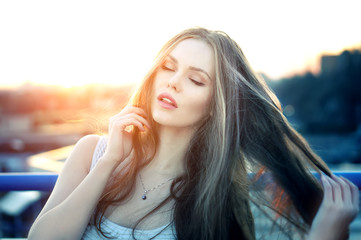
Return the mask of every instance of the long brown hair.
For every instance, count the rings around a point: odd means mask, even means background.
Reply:
[[[311,173],[312,169],[324,172],[329,175],[329,170],[324,162],[314,154],[306,142],[290,125],[282,113],[282,108],[276,97],[261,78],[251,68],[240,47],[224,32],[207,30],[202,28],[191,28],[180,33],[166,43],[159,53],[151,70],[131,99],[131,103],[144,109],[147,114],[151,117],[150,104],[154,75],[168,53],[182,40],[192,38],[203,40],[213,48],[215,56],[216,75],[214,83],[211,107],[212,117],[207,118],[194,135],[191,141],[185,160],[186,173],[173,181],[170,196],[144,217],[139,219],[138,223],[156,211],[171,199],[175,200],[173,219],[178,239],[231,239],[234,235],[239,239],[255,239],[254,221],[251,210],[251,204],[261,209],[265,205],[276,214],[267,214],[276,225],[279,218],[285,219],[286,223],[302,234],[308,230],[321,201],[323,192],[321,187]],[[110,205],[120,203],[126,199],[132,192],[138,171],[152,160],[158,145],[159,138],[156,126],[150,118],[152,129],[146,133],[141,133],[135,129],[133,136],[134,153],[133,160],[118,176],[111,180],[104,192],[96,209],[94,218],[97,229],[101,231],[101,221],[105,211]],[[290,236],[286,227],[280,227]]]

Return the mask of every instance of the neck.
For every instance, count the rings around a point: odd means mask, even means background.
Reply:
[[[151,162],[146,168],[151,169],[152,171],[162,175],[173,176],[178,176],[185,172],[185,156],[188,150],[190,141],[194,133],[194,129],[185,129],[169,128],[160,126],[159,131],[159,145],[157,149],[156,154],[154,158]]]

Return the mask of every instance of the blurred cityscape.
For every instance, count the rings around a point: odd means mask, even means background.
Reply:
[[[107,133],[108,118],[120,111],[127,102],[133,86],[111,86],[97,85],[69,88],[50,86],[36,86],[29,83],[15,89],[8,89],[0,90],[0,172],[59,172],[65,160],[74,145],[82,136],[93,133]],[[30,226],[49,196],[49,192],[29,191],[14,191],[10,192],[0,192],[0,237],[26,237]]]
[[[295,76],[291,78],[278,81],[267,81],[280,100],[284,110],[284,113],[291,123],[309,142],[311,146],[328,164],[341,163],[361,163],[361,53],[361,49],[347,50],[343,51],[340,55],[325,55],[320,58],[321,71],[317,76],[309,72],[301,76]]]
[[[133,86],[110,86],[94,85],[81,87],[67,88],[44,86],[36,86],[29,83],[15,89],[8,89],[0,90],[0,172],[20,172],[43,171],[59,172],[63,163],[73,144],[84,135],[92,133],[103,133],[107,131],[107,125],[109,117],[117,113],[126,103]],[[284,113],[291,123],[309,142],[311,146],[330,166],[334,170],[361,170],[361,49],[344,50],[340,55],[325,55],[320,58],[320,73],[316,75],[309,73],[275,81],[264,78],[279,98],[284,109]],[[26,237],[29,226],[39,212],[50,193],[36,192],[0,192],[0,237]],[[361,234],[360,216],[358,222],[352,230]]]

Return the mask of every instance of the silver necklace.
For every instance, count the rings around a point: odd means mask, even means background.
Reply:
[[[144,184],[140,173],[139,172],[139,176],[144,192],[144,193],[141,198],[144,200],[148,199],[147,198],[147,193],[150,191],[152,191],[163,185],[168,182],[174,179],[174,178],[169,179],[166,181],[150,189],[146,190]]]

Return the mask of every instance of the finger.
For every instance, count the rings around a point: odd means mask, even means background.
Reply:
[[[114,121],[111,126],[110,131],[124,131],[127,127],[132,125],[138,127],[140,131],[145,131],[145,128],[144,128],[142,123],[135,118],[133,117],[129,117],[127,118],[117,120],[119,121]]]
[[[147,126],[148,129],[152,128],[151,127],[149,123],[146,118],[139,115],[135,115],[134,117],[140,122],[144,125]]]
[[[133,126],[139,127],[137,128],[141,131],[145,131],[145,129],[142,123],[136,120],[135,120],[133,124]]]
[[[343,200],[346,205],[351,205],[352,203],[352,197],[351,186],[345,181],[344,181],[341,177],[337,179],[340,184],[341,188],[342,188],[343,196]]]
[[[113,124],[120,121],[123,121],[123,119],[131,118],[135,118],[136,119],[144,125],[148,127],[149,129],[151,128],[149,123],[145,118],[141,116],[136,113],[128,113],[130,114],[122,115],[117,115],[112,117],[111,120],[111,124]]]
[[[151,128],[149,122],[143,117],[135,113],[131,113],[131,114],[125,116],[122,118],[128,118],[126,117],[134,118],[136,119],[144,125],[148,127],[149,129]]]
[[[347,179],[342,177],[344,181],[348,183],[350,187],[352,194],[352,204],[355,206],[359,206],[359,190],[357,186],[353,183]]]
[[[147,117],[147,115],[145,111],[141,108],[130,105],[128,105],[119,113],[117,114],[123,114],[132,113],[136,113],[142,116]]]
[[[340,188],[341,192],[341,200],[345,201],[346,199],[351,201],[351,191],[350,186],[339,177],[333,174],[331,176],[332,180],[333,180],[337,183]],[[348,203],[350,203],[349,201]]]
[[[332,202],[333,200],[333,195],[332,188],[327,178],[328,177],[323,174],[321,174],[321,180],[323,187],[324,191],[324,195],[323,200],[325,202]]]
[[[341,204],[342,202],[342,191],[340,186],[338,182],[337,182],[331,178],[328,178],[329,181],[332,187],[333,191],[333,199],[336,204]],[[336,176],[332,175],[333,178],[337,178]]]

